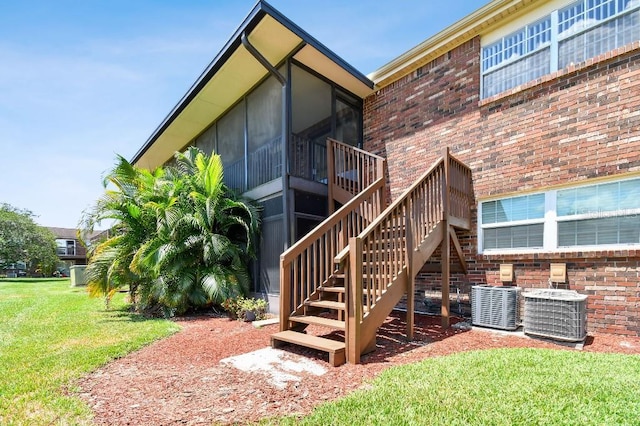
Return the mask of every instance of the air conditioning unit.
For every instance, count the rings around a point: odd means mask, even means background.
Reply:
[[[472,286],[471,298],[472,312],[472,324],[475,325],[508,330],[513,330],[517,329],[520,323],[520,318],[519,295],[522,290],[518,287],[501,287],[485,285]]]
[[[524,293],[524,330],[525,334],[549,338],[559,340],[576,342],[584,340],[587,334],[586,327],[586,304],[587,296],[570,290],[548,289],[542,289]]]

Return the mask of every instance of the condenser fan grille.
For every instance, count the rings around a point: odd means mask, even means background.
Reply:
[[[497,287],[485,285],[472,286],[472,323],[475,325],[508,330],[514,330],[518,328],[520,320],[519,297],[521,289],[518,287]]]
[[[533,335],[567,341],[580,341],[586,339],[586,304],[587,296],[570,290],[544,289],[524,293],[525,304],[524,309],[524,330],[525,334]]]

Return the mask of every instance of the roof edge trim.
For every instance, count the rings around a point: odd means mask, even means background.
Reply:
[[[482,24],[511,8],[524,6],[532,2],[525,0],[494,0],[451,25],[394,59],[368,75],[369,78],[382,87],[407,74],[404,70],[410,68],[414,62],[427,56],[431,53],[436,52],[444,46],[453,42],[457,42],[461,44],[478,35],[483,28]]]

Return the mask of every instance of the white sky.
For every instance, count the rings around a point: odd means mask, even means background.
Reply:
[[[84,209],[93,204],[102,191],[102,176],[113,166],[116,154],[131,158],[218,52],[254,5],[254,1],[180,0],[22,0],[0,2],[0,201],[31,210],[41,225],[75,228]],[[436,0],[362,1],[327,0],[320,2],[293,0],[271,0],[270,4],[364,74],[369,73],[485,4],[485,0],[455,0],[445,3]]]

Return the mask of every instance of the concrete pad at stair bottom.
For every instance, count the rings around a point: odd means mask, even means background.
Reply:
[[[279,319],[280,318],[276,317],[275,318],[271,318],[262,320],[253,321],[252,324],[255,328],[260,328],[264,326],[269,325],[277,324],[279,323]]]
[[[285,389],[288,382],[301,382],[303,375],[311,375],[320,376],[328,372],[323,366],[307,358],[281,350],[268,347],[266,348],[220,360],[220,364],[229,365],[243,371],[261,373],[268,377],[269,382],[275,387],[279,389]]]

